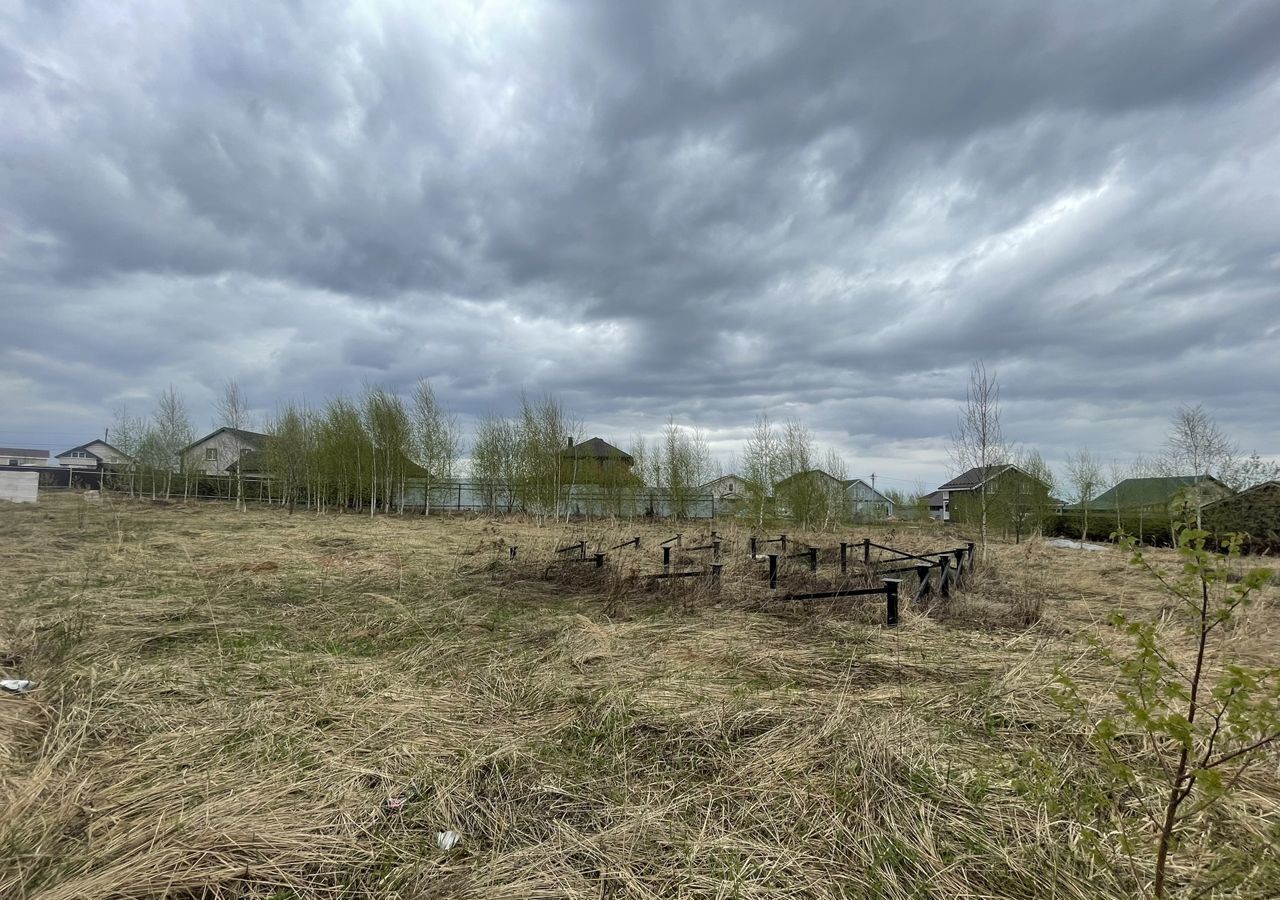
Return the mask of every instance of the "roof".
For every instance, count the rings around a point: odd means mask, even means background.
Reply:
[[[824,477],[845,487],[849,482],[838,479],[821,469],[808,469],[793,474],[777,482],[775,486],[780,486],[803,477],[811,477],[817,475]]]
[[[618,458],[628,461],[633,461],[632,457],[628,454],[598,437],[594,437],[585,441],[570,446],[563,451],[563,455],[578,458],[582,457],[599,459]]]
[[[971,490],[980,486],[984,482],[1002,473],[1011,466],[1003,464],[984,467],[975,467],[970,469],[940,486],[937,491]]]
[[[200,438],[178,451],[180,455],[224,432],[229,433],[253,449],[263,449],[268,436],[261,433],[227,427],[221,427]]]
[[[704,488],[708,488],[727,480],[734,479],[741,481],[746,481],[735,473],[718,476],[718,477],[699,486],[700,489]]]
[[[1207,508],[1214,505],[1244,497],[1257,493],[1280,492],[1280,481],[1274,480],[1270,480],[1254,485],[1235,494],[1217,498],[1203,505]]]
[[[1125,479],[1113,487],[1088,502],[1090,509],[1120,509],[1168,504],[1181,491],[1197,483],[1197,476],[1184,475]],[[1199,482],[1209,482],[1225,488],[1221,482],[1211,476],[1199,476]],[[1081,509],[1082,503],[1068,505],[1067,509]]]
[[[844,484],[846,490],[857,485],[861,485],[869,491],[874,494],[886,503],[892,503],[892,500],[874,488],[862,479],[855,478],[844,481]]]
[[[123,457],[128,456],[118,448],[101,439],[95,439],[57,454],[57,458],[63,457],[77,451],[84,451],[101,458],[99,454],[94,453],[86,448],[92,445],[98,444],[106,447]]]
[[[49,457],[49,451],[45,450],[17,448],[0,447],[0,456],[41,458],[46,459]]]

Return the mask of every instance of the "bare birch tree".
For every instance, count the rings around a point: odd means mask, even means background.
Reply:
[[[779,467],[781,452],[780,439],[776,429],[766,412],[758,414],[751,436],[744,447],[743,472],[747,495],[748,513],[756,528],[762,528],[765,521],[771,514],[770,505],[773,499],[775,485],[779,477]]]
[[[692,500],[699,486],[707,480],[712,470],[710,450],[704,432],[698,427],[686,428],[676,424],[673,418],[669,418],[662,435],[660,446],[662,483],[667,489],[671,506],[671,515],[676,518],[687,516],[690,512]]]
[[[182,450],[192,442],[194,436],[190,419],[184,402],[171,384],[160,396],[152,418],[157,452],[162,462],[164,477],[164,495],[166,500],[171,497],[173,471],[180,466],[179,456]]]
[[[240,431],[250,430],[251,424],[251,414],[248,400],[236,380],[228,379],[223,385],[221,392],[215,400],[215,415],[214,428],[225,427]],[[237,509],[245,510],[243,467],[240,463],[242,453],[237,449],[235,462],[236,472],[236,499]],[[238,436],[235,445],[240,445]]]
[[[848,470],[845,462],[838,452],[833,449],[828,449],[824,461],[824,471],[835,480],[829,482],[824,479],[822,486],[824,493],[822,498],[823,530],[827,530],[834,525],[842,525],[850,519],[851,507],[845,484],[848,479]]]
[[[130,415],[126,406],[122,405],[114,409],[114,419],[110,431],[114,445],[125,455],[128,491],[131,497],[141,489],[139,485],[139,473],[142,463],[140,458],[150,431],[150,423],[144,418]]]
[[[1207,476],[1229,477],[1239,453],[1237,446],[1219,427],[1202,405],[1178,407],[1170,424],[1165,443],[1165,457],[1171,470],[1178,474],[1190,474],[1193,480],[1193,502],[1197,529],[1202,528],[1202,508],[1205,500],[1201,493],[1202,479]]]
[[[313,463],[313,419],[305,408],[300,408],[291,403],[285,405],[274,421],[268,425],[268,435],[264,450],[264,461],[266,470],[279,487],[280,503],[288,507],[290,514],[294,512],[297,502],[307,493],[310,473]]]
[[[514,486],[521,504],[526,511],[541,516],[558,516],[562,485],[574,483],[576,477],[576,456],[566,462],[565,450],[578,438],[580,426],[558,398],[548,394],[535,402],[522,392],[520,413],[516,421],[519,475]]]
[[[1073,491],[1073,495],[1082,511],[1082,521],[1081,540],[1088,540],[1088,518],[1093,499],[1097,494],[1103,478],[1102,462],[1085,447],[1067,456],[1065,467],[1067,480]]]
[[[972,363],[965,403],[961,410],[951,444],[950,453],[954,466],[962,472],[975,468],[979,470],[981,482],[978,489],[978,504],[981,557],[986,562],[990,496],[988,488],[992,468],[1004,462],[1007,454],[1001,423],[999,383],[994,373],[988,373],[982,361]]]
[[[366,387],[363,403],[363,423],[372,446],[370,482],[371,486],[370,517],[375,514],[379,496],[382,501],[384,513],[390,514],[396,497],[400,497],[400,511],[403,512],[404,481],[411,443],[411,425],[408,413],[400,397],[383,387]]]
[[[516,496],[514,486],[517,475],[518,447],[517,427],[511,420],[498,416],[487,416],[477,424],[472,442],[470,475],[479,484],[484,503],[489,510],[510,512],[514,507]]]
[[[456,418],[444,410],[439,403],[429,382],[424,379],[418,382],[414,389],[412,399],[413,409],[412,438],[415,459],[425,472],[424,481],[424,515],[429,514],[432,484],[452,476],[459,456],[460,440]]]

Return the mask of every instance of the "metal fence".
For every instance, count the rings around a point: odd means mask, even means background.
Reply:
[[[674,498],[666,489],[642,487],[604,487],[597,485],[570,485],[560,488],[558,509],[553,511],[577,516],[634,518],[647,517],[667,518],[678,514],[681,518],[706,519],[730,512],[730,505],[710,494],[693,494]],[[433,483],[428,490],[425,480],[406,480],[403,498],[405,508],[422,509],[429,492],[430,511],[479,512],[554,512],[550,510],[530,510],[506,486],[467,480],[453,480]]]

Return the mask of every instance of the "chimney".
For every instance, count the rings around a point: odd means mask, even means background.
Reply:
[[[566,449],[572,449],[574,443],[572,436],[566,436]]]

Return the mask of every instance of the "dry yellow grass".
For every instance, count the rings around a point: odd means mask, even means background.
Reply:
[[[1051,550],[1039,542],[995,547],[992,565],[966,592],[924,614],[905,603],[901,628],[883,628],[883,607],[872,601],[783,608],[767,599],[762,564],[746,559],[748,529],[724,523],[724,583],[648,581],[672,526],[333,515],[107,502],[98,507],[56,494],[35,507],[1,507],[0,661],[6,676],[39,680],[34,694],[0,697],[0,896],[21,898],[300,897],[1113,897],[1139,894],[1151,863],[1122,853],[1115,836],[1126,798],[1095,797],[1107,783],[1097,761],[1046,692],[1057,666],[1104,689],[1089,639],[1115,640],[1104,618],[1114,606],[1156,614],[1167,601],[1118,554]],[[1223,879],[1209,896],[1280,896],[1280,785],[1274,757],[1179,850],[1176,877]],[[1273,589],[1234,637],[1246,658],[1275,664],[1280,603]],[[583,538],[607,548],[639,533],[644,549],[612,553],[608,569],[556,561],[555,548]],[[954,544],[950,534],[924,528],[875,531],[875,540],[920,551]],[[791,564],[786,584],[831,583],[831,555],[815,581]],[[436,833],[460,831],[458,848],[439,850]],[[703,523],[687,525],[686,546],[708,536]],[[692,568],[708,554],[676,552]],[[840,538],[809,536],[826,549]]]

